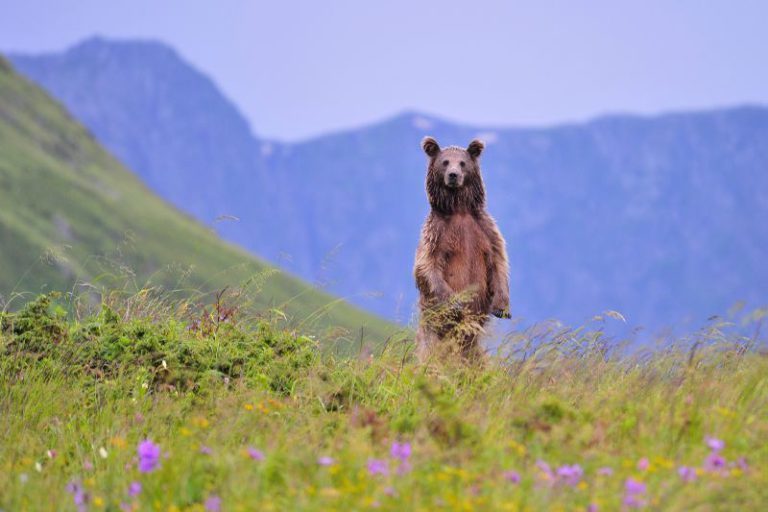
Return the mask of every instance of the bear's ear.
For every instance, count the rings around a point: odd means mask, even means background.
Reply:
[[[475,159],[479,157],[484,149],[485,145],[480,139],[476,139],[471,141],[467,148],[467,151],[471,157]]]
[[[440,148],[437,142],[434,138],[427,136],[421,141],[421,146],[424,151],[430,158],[434,158],[440,151]]]

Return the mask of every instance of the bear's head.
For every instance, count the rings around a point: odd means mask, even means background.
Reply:
[[[448,214],[463,212],[471,212],[484,208],[485,198],[485,192],[479,164],[479,158],[484,148],[483,142],[479,140],[473,140],[466,149],[456,146],[452,146],[441,149],[435,139],[431,137],[425,137],[422,141],[421,145],[428,158],[428,165],[426,183],[426,189],[430,204],[433,210],[439,213]]]

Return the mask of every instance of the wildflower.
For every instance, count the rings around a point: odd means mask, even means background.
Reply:
[[[25,484],[27,483],[29,479],[29,475],[26,473],[21,473],[19,476],[19,480],[21,484]]]
[[[102,497],[98,496],[94,496],[93,500],[93,505],[98,508],[99,508],[103,507],[104,503],[104,501]]]
[[[623,500],[624,505],[629,508],[640,508],[646,505],[646,501],[644,497],[646,490],[646,486],[643,482],[630,478],[625,481],[625,492]]]
[[[317,464],[321,466],[330,466],[334,464],[335,462],[333,458],[329,456],[323,456],[319,458],[318,457]]]
[[[650,465],[648,458],[644,457],[638,461],[637,465],[637,469],[641,471],[646,471],[649,469]]]
[[[537,460],[536,466],[540,471],[545,479],[551,480],[554,479],[554,474],[548,464],[542,460]]]
[[[251,446],[250,445],[247,449],[247,454],[250,459],[257,461],[262,461],[266,458],[263,452]]]
[[[707,436],[705,439],[708,446],[712,452],[717,453],[723,450],[725,445],[724,441],[716,438]]]
[[[147,439],[146,439],[138,445],[138,468],[140,472],[145,473],[151,472],[158,468],[161,451],[159,446]]]
[[[408,461],[401,461],[398,466],[397,469],[397,474],[399,475],[403,475],[409,473],[412,469],[412,464]]]
[[[678,474],[683,481],[687,483],[695,481],[697,477],[695,468],[690,467],[686,466],[681,466],[678,470]]]
[[[386,461],[381,459],[369,459],[367,465],[367,469],[370,475],[388,475],[389,471],[388,465]]]
[[[503,474],[504,479],[511,483],[516,484],[520,482],[521,481],[521,477],[519,473],[515,471],[505,471]]]
[[[572,465],[566,465],[562,466],[557,469],[556,474],[559,480],[570,486],[576,486],[582,478],[583,474],[583,469],[577,464]]]
[[[747,462],[745,457],[739,457],[735,463],[735,466],[743,471],[747,471],[749,468],[749,466]]]
[[[140,494],[142,490],[142,486],[140,482],[136,481],[133,481],[129,486],[127,494],[131,497],[135,497],[139,495]]]
[[[78,510],[82,512],[87,509],[89,497],[80,482],[76,480],[71,480],[67,485],[65,489],[69,493],[73,496],[73,500]]]
[[[43,469],[42,464],[38,461],[36,461],[34,466],[36,471],[40,473],[42,470]]]
[[[725,458],[716,452],[712,452],[705,460],[704,465],[704,470],[711,472],[716,472],[721,470],[726,467],[726,462]]]
[[[211,455],[212,453],[212,449],[209,447],[205,445],[201,445],[199,450],[201,454],[206,455]]]
[[[590,503],[590,504],[587,509],[587,512],[598,512],[599,510],[598,505],[595,503]]]
[[[601,476],[611,476],[614,472],[613,468],[606,466],[602,467],[597,470],[597,474]]]
[[[392,442],[390,453],[392,457],[401,461],[407,461],[411,455],[411,451],[412,452],[410,443],[404,443]]]
[[[83,469],[86,471],[92,471],[94,468],[93,464],[89,459],[85,459],[83,462]]]
[[[220,497],[216,495],[210,495],[206,500],[204,504],[205,510],[208,512],[220,512],[221,508],[221,501],[222,501]]]
[[[54,449],[50,449],[46,452],[47,456],[51,459],[54,459],[57,455],[57,451]]]
[[[383,491],[385,495],[393,497],[396,496],[396,492],[394,488],[390,486],[388,486]]]
[[[103,447],[100,447],[98,452],[100,457],[103,459],[104,459],[108,458],[108,454],[107,450]]]

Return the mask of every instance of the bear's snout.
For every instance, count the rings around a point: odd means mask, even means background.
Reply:
[[[457,188],[462,186],[464,177],[462,171],[450,169],[446,170],[444,178],[445,185],[450,188]]]

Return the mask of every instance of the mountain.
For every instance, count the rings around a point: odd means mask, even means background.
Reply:
[[[236,287],[255,275],[263,279],[273,268],[218,238],[214,233],[162,201],[102,148],[84,128],[42,90],[15,72],[7,61],[0,57],[0,227],[0,293],[6,300],[15,293],[72,289],[74,282],[103,282],[108,274],[135,275],[135,280],[175,287],[210,290],[229,285]],[[357,337],[364,326],[370,339],[383,339],[394,330],[394,326],[343,303],[282,272],[267,278],[260,292],[254,295],[255,304],[262,308],[283,307],[289,316],[299,323],[330,307],[315,327],[324,330],[328,327],[342,327]]]
[[[240,218],[214,226],[224,237],[375,312],[404,322],[410,318],[416,295],[411,274],[413,253],[427,205],[423,189],[425,160],[418,143],[425,134],[433,135],[443,144],[464,144],[477,135],[489,144],[482,161],[491,213],[495,216],[509,244],[513,315],[532,321],[553,317],[577,323],[607,309],[621,310],[631,324],[657,328],[670,325],[700,326],[709,315],[723,313],[739,299],[755,306],[768,303],[768,169],[768,109],[756,106],[646,117],[610,116],[584,123],[538,129],[467,126],[411,111],[373,125],[290,144],[259,139],[210,81],[167,48],[155,43],[115,42],[95,38],[58,55],[12,56],[20,70],[55,95],[112,151],[161,196],[205,223],[225,212]],[[131,114],[133,105],[171,105],[162,120]],[[185,183],[213,183],[205,191],[168,185],[165,174]],[[195,158],[206,165],[193,167],[184,151],[189,144],[201,151]],[[222,132],[237,142],[207,143]],[[182,104],[175,94],[205,99]],[[166,124],[158,143],[153,137],[161,121]]]

